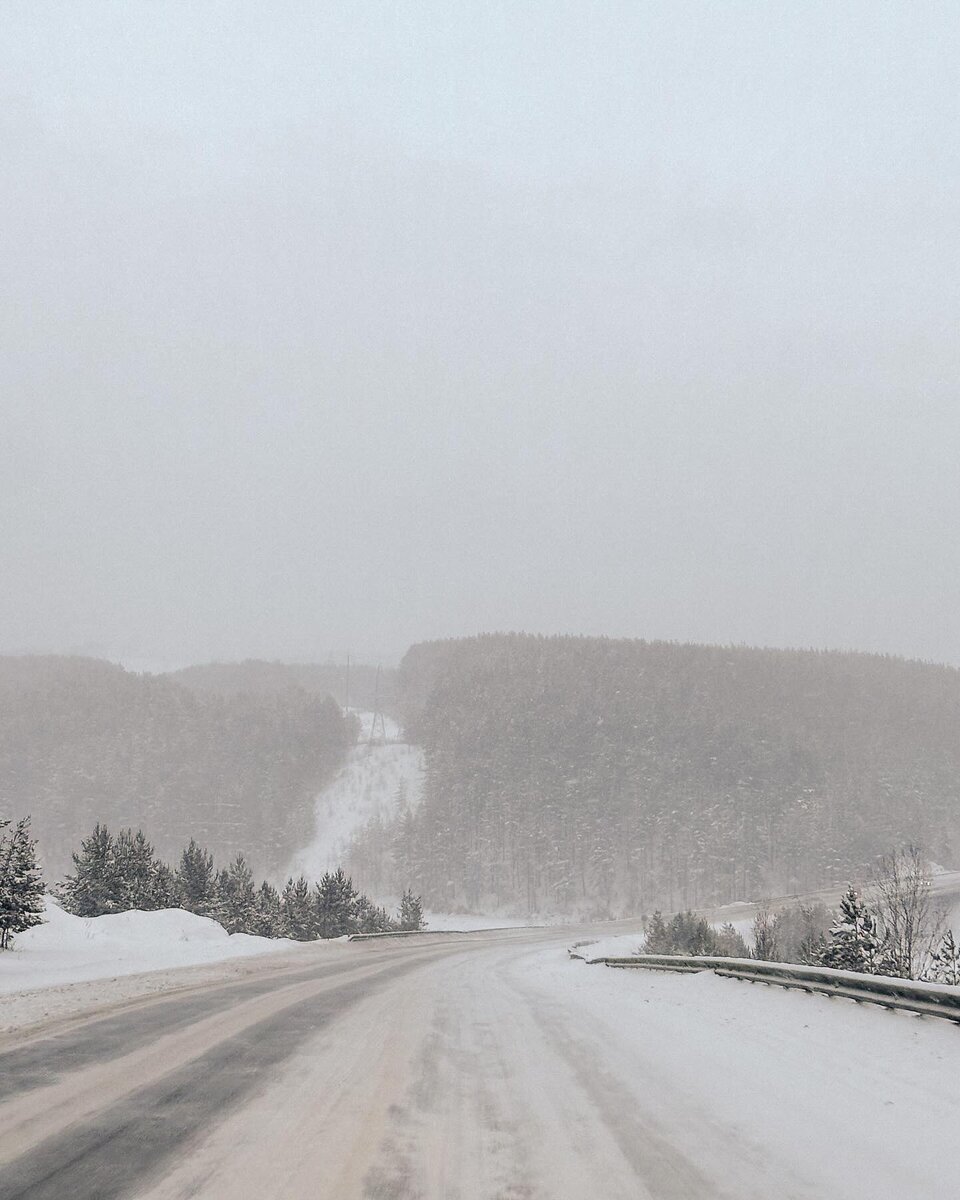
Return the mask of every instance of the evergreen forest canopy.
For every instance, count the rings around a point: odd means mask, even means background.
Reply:
[[[425,747],[426,777],[423,800],[387,830],[361,836],[354,859],[395,890],[411,881],[429,906],[442,909],[495,907],[601,915],[696,907],[773,894],[795,894],[862,876],[889,847],[915,842],[936,862],[956,867],[960,812],[960,672],[954,669],[865,654],[770,650],[509,634],[422,644],[411,648],[400,667],[399,698],[407,737]],[[370,868],[372,841],[382,852]]]
[[[167,677],[132,674],[113,664],[91,659],[45,656],[0,658],[0,812],[30,812],[46,874],[58,877],[68,868],[74,848],[96,823],[150,828],[160,855],[170,859],[192,837],[225,861],[252,847],[262,868],[273,874],[311,837],[315,794],[341,765],[358,732],[354,720],[345,719],[335,701],[292,686],[277,691],[220,693],[193,691]]]

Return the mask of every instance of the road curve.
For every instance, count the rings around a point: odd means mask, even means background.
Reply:
[[[546,942],[561,951],[565,935],[501,931],[477,935],[355,944],[340,958],[287,957],[238,983],[209,985],[51,1028],[0,1050],[0,1200],[101,1200],[132,1196],[284,1197],[531,1196],[537,1192],[523,1139],[521,1098],[506,1082],[510,1069],[504,1051],[523,1015],[516,997],[503,992],[503,968]]]
[[[0,1200],[187,1200],[593,1200],[684,1200],[851,1197],[953,1196],[951,1171],[940,1172],[960,1103],[948,1071],[956,1031],[946,1023],[856,1009],[851,1005],[713,978],[610,972],[564,961],[571,932],[543,930],[358,943],[330,952],[270,956],[241,978],[193,986],[0,1042]],[[869,1052],[881,1037],[894,1057],[871,1066]],[[831,1141],[832,1123],[857,1110],[862,1116]],[[930,1145],[895,1137],[905,1126]],[[924,1119],[904,1126],[910,1104]],[[851,1046],[847,1064],[837,1047]]]

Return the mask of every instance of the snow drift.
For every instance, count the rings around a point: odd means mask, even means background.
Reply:
[[[178,909],[147,912],[133,911],[90,918],[76,917],[64,911],[52,898],[46,897],[45,923],[16,937],[13,949],[0,955],[0,995],[78,982],[214,962],[230,958],[287,950],[300,944],[286,939],[270,939],[243,934],[228,934],[216,921]]]

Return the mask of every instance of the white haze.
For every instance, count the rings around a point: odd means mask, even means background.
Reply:
[[[248,655],[307,658],[350,648],[388,655],[421,638],[500,628],[879,650],[960,663],[960,342],[957,337],[960,173],[960,11],[954,3],[247,3],[70,2],[4,4],[0,13],[0,651],[79,650],[159,663]]]

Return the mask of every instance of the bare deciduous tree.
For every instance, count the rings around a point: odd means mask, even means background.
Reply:
[[[753,923],[753,958],[764,961],[775,961],[779,958],[777,943],[775,918],[764,902],[758,906]]]
[[[871,883],[871,903],[881,923],[885,949],[889,955],[891,971],[902,978],[921,978],[942,932],[944,914],[933,903],[929,870],[920,849],[912,845],[883,856],[879,861]]]

